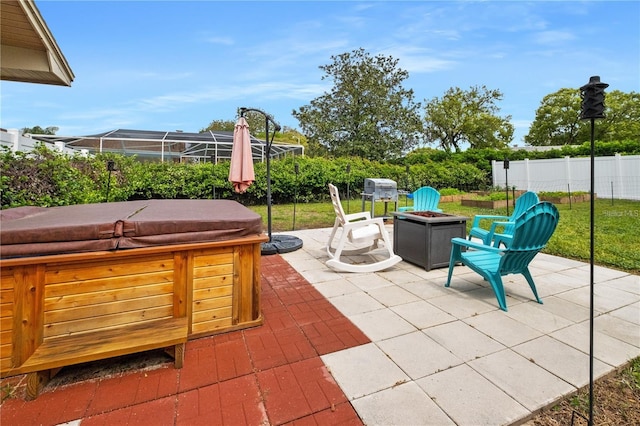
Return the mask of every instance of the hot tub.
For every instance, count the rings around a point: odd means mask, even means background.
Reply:
[[[261,216],[231,200],[147,200],[138,201],[45,208],[23,207],[0,211],[0,372],[2,377],[28,373],[28,397],[35,398],[41,385],[63,366],[157,348],[166,348],[176,357],[176,368],[182,365],[184,345],[187,339],[255,326],[262,323],[260,308],[260,263],[261,243],[268,239],[262,233]]]

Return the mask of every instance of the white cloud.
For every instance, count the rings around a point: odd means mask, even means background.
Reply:
[[[205,38],[205,41],[212,44],[221,45],[232,45],[234,44],[234,40],[232,38],[228,37],[212,36],[213,37],[209,37]]]
[[[566,31],[552,30],[535,33],[533,38],[534,42],[539,44],[548,45],[555,45],[566,42],[576,39],[576,37],[573,33]]]

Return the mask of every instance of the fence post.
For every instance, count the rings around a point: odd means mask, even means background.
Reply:
[[[622,198],[624,197],[625,191],[623,187],[622,164],[622,157],[619,153],[615,153],[615,173],[616,179],[618,183],[619,193],[619,197]],[[612,200],[613,198],[613,186],[612,188]]]
[[[612,180],[611,183],[611,205],[614,205],[614,184]]]
[[[565,161],[565,169],[566,179],[567,185],[570,185],[572,181],[571,170],[571,158],[570,156],[566,156],[564,157]]]

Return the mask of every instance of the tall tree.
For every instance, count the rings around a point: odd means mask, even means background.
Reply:
[[[220,119],[216,120],[212,120],[208,126],[200,130],[200,133],[211,131],[234,131],[235,126],[236,122],[232,120],[223,120]]]
[[[244,116],[247,122],[250,132],[254,137],[264,137],[266,120],[264,115],[256,111],[247,111]],[[210,123],[207,127],[200,130],[200,132],[215,131],[225,131],[232,132],[234,131],[237,120],[226,120],[218,119],[210,122]],[[274,124],[269,120],[269,124],[270,140],[275,130]],[[240,108],[237,113],[240,117]]]
[[[399,156],[416,145],[421,139],[420,103],[414,102],[413,90],[403,88],[402,84],[408,77],[408,72],[399,68],[397,59],[380,55],[373,57],[362,48],[331,57],[332,63],[318,67],[326,73],[321,80],[333,80],[332,90],[312,100],[310,104],[293,111],[293,116],[298,119],[303,133],[308,137],[309,150],[319,154],[325,154],[337,156],[355,156],[372,160],[385,160]]]
[[[563,88],[553,93],[546,95],[543,99],[540,106],[536,111],[535,119],[530,127],[528,134],[524,138],[526,144],[538,146],[550,146],[571,145],[584,142],[583,137],[580,133],[585,131],[580,115],[581,103],[580,93],[578,89]]]
[[[538,146],[554,145],[552,146],[582,144],[590,139],[590,126],[588,120],[580,120],[581,106],[580,89],[564,88],[545,96],[536,112],[535,118],[524,141],[529,145]],[[605,93],[605,117],[595,128],[595,139],[604,141],[617,140],[640,140],[640,94],[633,92],[627,93],[617,90]]]
[[[607,141],[618,141],[631,140],[640,141],[640,93],[636,92],[631,92],[627,93],[617,90],[613,90],[610,92],[605,93],[605,118],[596,128],[601,127],[602,133],[598,140]]]
[[[456,87],[448,90],[441,99],[436,97],[425,103],[425,135],[428,142],[436,143],[448,153],[452,150],[459,151],[462,144],[467,143],[473,148],[505,148],[512,139],[514,128],[510,122],[511,116],[498,117],[499,108],[495,102],[502,100],[502,93],[498,90],[490,90],[484,86],[480,87],[475,86],[466,91]]]

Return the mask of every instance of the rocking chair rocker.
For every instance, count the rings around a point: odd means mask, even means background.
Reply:
[[[326,263],[327,266],[338,271],[353,272],[374,272],[387,269],[402,261],[401,257],[393,253],[389,237],[382,218],[371,218],[370,212],[364,212],[349,214],[345,214],[341,204],[338,189],[333,185],[329,183],[329,189],[336,217],[329,241],[326,246],[326,251],[330,258]],[[376,262],[364,264],[355,264],[344,262],[341,256],[350,256],[363,254],[376,250],[381,239],[388,252],[388,258]],[[343,228],[336,248],[332,245],[339,228]],[[344,249],[348,244],[362,247],[348,250]]]

